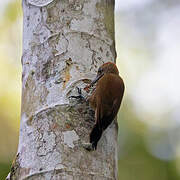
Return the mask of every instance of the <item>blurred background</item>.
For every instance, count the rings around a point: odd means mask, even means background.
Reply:
[[[120,180],[176,180],[180,179],[180,99],[180,55],[179,51],[180,45],[180,0],[116,0],[115,23],[116,27],[116,48],[118,56],[117,61],[120,73],[124,80],[126,85],[126,90],[124,100],[118,117],[119,123],[119,151],[118,156]],[[12,160],[17,151],[18,141],[18,135],[20,120],[21,77],[22,32],[22,12],[20,0],[8,0],[4,1],[0,1],[0,180],[5,178],[9,172]]]

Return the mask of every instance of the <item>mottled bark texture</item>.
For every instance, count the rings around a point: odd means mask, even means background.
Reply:
[[[115,122],[104,133],[99,143],[96,151],[90,152],[86,151],[80,144],[89,141],[89,134],[93,124],[94,115],[91,109],[86,103],[82,103],[75,99],[67,98],[72,95],[77,95],[77,86],[82,88],[86,86],[95,75],[99,66],[108,61],[114,61],[116,57],[114,42],[114,0],[23,0],[23,10],[24,14],[23,29],[23,49],[22,64],[23,68],[22,79],[22,105],[20,135],[18,151],[9,176],[10,179],[36,179],[47,179],[45,180],[55,179],[59,180],[63,179],[67,180],[76,179],[96,180],[117,179],[116,175],[117,167],[116,161],[117,155],[117,127]],[[87,95],[85,91],[82,92]]]

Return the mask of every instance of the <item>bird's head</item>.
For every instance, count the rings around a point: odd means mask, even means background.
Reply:
[[[91,82],[90,86],[92,86],[94,84],[101,78],[106,74],[110,73],[114,74],[119,75],[119,72],[117,67],[114,63],[110,62],[106,62],[108,63],[105,63],[99,67],[96,78]]]

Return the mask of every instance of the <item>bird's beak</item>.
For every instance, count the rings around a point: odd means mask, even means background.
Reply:
[[[92,86],[105,74],[103,73],[101,74],[96,76],[96,78],[91,82],[90,86]]]

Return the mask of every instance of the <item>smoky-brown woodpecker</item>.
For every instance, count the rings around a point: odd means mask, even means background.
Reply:
[[[97,148],[97,144],[101,137],[103,132],[112,122],[116,116],[120,107],[124,92],[124,83],[122,79],[119,75],[119,72],[116,65],[112,62],[108,62],[99,67],[96,78],[92,81],[90,85],[85,88],[86,90],[90,87],[97,83],[95,88],[91,96],[87,99],[95,112],[95,123],[92,130],[90,134],[90,144],[88,144],[85,148],[89,150],[92,150]],[[76,97],[81,97],[81,91],[78,91],[80,95]]]
[[[90,85],[91,86],[97,82],[96,88],[95,89],[92,94],[88,99],[91,107],[94,109],[95,113],[95,124],[90,134],[90,142],[92,145],[92,149],[96,149],[98,141],[99,141],[103,132],[112,122],[116,116],[120,107],[124,92],[124,83],[122,79],[119,75],[119,72],[116,65],[112,62],[108,62],[99,67],[96,78],[94,79]]]

